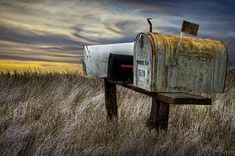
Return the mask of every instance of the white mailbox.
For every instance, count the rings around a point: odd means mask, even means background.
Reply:
[[[108,60],[110,53],[116,54],[129,55],[133,55],[133,48],[134,44],[133,42],[131,43],[123,43],[115,44],[97,45],[85,46],[84,49],[84,57],[83,66],[85,75],[90,76],[96,77],[107,76],[108,62]]]

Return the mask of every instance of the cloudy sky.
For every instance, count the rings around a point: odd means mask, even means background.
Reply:
[[[183,20],[187,20],[196,23],[200,25],[198,36],[212,38],[221,40],[227,45],[229,52],[229,63],[231,67],[235,67],[235,1],[233,0],[177,0],[121,0],[102,0],[98,1],[92,0],[0,0],[0,59],[5,61],[9,60],[24,61],[65,63],[76,64],[82,57],[82,46],[90,44],[104,44],[111,43],[132,42],[138,33],[148,30],[148,25],[145,18],[152,17],[154,26],[153,31],[179,34],[181,26]]]

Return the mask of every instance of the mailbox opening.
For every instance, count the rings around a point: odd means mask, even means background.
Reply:
[[[107,77],[109,80],[116,81],[121,81],[125,83],[133,83],[133,56],[129,55],[112,54],[112,52],[109,56],[108,67],[108,72]]]

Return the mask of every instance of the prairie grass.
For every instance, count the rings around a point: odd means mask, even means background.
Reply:
[[[145,127],[145,120],[149,117],[151,99],[146,96],[126,89],[118,86],[118,98],[119,116],[118,123],[106,122],[106,114],[104,104],[104,97],[103,80],[87,78],[75,73],[49,73],[26,72],[22,73],[4,73],[0,74],[0,155],[108,155],[214,155],[235,155],[235,75],[230,73],[227,77],[225,93],[221,94],[217,94],[203,95],[212,97],[214,103],[210,106],[170,106],[169,131],[157,133],[153,130],[151,131]]]

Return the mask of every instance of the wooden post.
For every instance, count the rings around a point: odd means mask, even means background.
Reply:
[[[111,120],[119,118],[118,117],[118,109],[117,105],[116,88],[116,84],[115,84],[108,82],[106,78],[104,79],[105,89],[105,104],[107,115],[107,120]]]
[[[153,98],[152,96],[152,103],[150,115],[146,122],[147,127],[152,128],[150,129],[155,128],[159,127],[158,126],[158,124],[157,119],[159,115],[159,110],[158,112],[160,105],[160,101],[156,99],[155,95]]]
[[[169,129],[168,128],[169,112],[169,103],[168,103],[161,101],[160,102],[159,117],[158,121],[159,123],[159,128],[165,130]]]
[[[167,130],[168,126],[169,110],[169,103],[168,103],[161,101],[157,100],[156,96],[153,96],[152,99],[152,105],[149,120],[148,118],[146,123],[149,128],[160,129]]]

